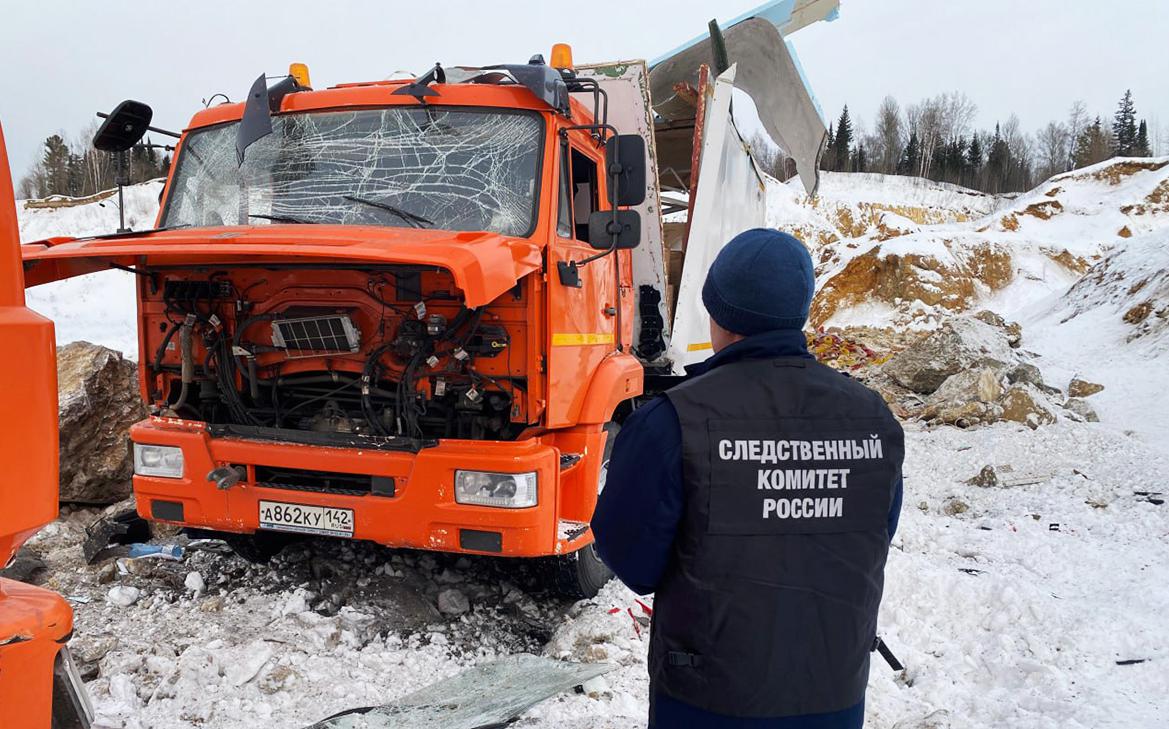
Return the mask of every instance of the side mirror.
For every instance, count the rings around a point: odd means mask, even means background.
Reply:
[[[616,217],[613,210],[593,212],[589,218],[589,245],[595,249],[607,251],[613,248],[613,233],[617,234],[616,249],[633,249],[639,245],[641,237],[641,218],[638,212],[630,210],[616,210]]]
[[[646,152],[644,139],[640,135],[632,134],[611,136],[606,143],[606,175],[611,187],[614,174],[618,180],[615,188],[609,191],[611,204],[618,207],[635,206],[644,202],[646,195]]]
[[[129,150],[143,138],[151,122],[153,113],[151,107],[143,103],[132,100],[124,100],[106,118],[94,136],[93,145],[98,150],[117,153]]]

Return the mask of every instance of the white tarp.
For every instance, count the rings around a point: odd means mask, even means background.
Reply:
[[[684,366],[704,360],[712,354],[708,315],[701,301],[701,290],[708,271],[719,251],[732,237],[747,229],[764,226],[766,217],[764,183],[746,144],[735,125],[730,106],[736,69],[734,65],[715,80],[712,98],[707,103],[704,122],[700,167],[671,336],[667,356],[673,361],[673,374],[684,375]]]

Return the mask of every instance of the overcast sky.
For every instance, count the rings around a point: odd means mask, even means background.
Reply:
[[[559,40],[571,43],[578,62],[655,57],[702,32],[711,17],[727,20],[759,4],[759,0],[591,0],[577,4],[539,0],[461,0],[394,2],[203,0],[182,3],[36,0],[4,3],[0,11],[0,112],[15,176],[20,177],[38,157],[41,139],[57,131],[75,137],[97,110],[107,110],[126,97],[153,105],[156,125],[181,129],[204,99],[219,91],[238,101],[258,73],[282,74],[291,60],[308,63],[315,86],[383,78],[397,70],[421,71],[433,63],[473,65],[523,61]],[[1091,113],[1110,116],[1123,89],[1132,88],[1139,114],[1169,127],[1169,2],[1150,0],[843,0],[839,20],[803,29],[791,37],[827,117],[835,117],[845,102],[868,126],[883,95],[891,93],[904,103],[949,90],[964,90],[978,105],[977,125],[989,127],[1016,111],[1029,131],[1064,113],[1073,99],[1085,99]]]

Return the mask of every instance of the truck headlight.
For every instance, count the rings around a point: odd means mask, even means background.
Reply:
[[[157,477],[182,478],[184,469],[184,462],[182,450],[178,447],[154,445],[134,443],[134,475]]]
[[[535,506],[537,502],[537,472],[530,472],[514,474],[457,470],[455,478],[455,494],[457,503],[508,508],[521,508]]]

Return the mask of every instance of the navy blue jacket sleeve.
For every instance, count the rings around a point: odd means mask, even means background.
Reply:
[[[899,479],[895,487],[895,491],[888,519],[888,533],[889,539],[891,542],[896,533],[899,522],[900,513],[903,503],[903,479]]]
[[[655,591],[669,560],[675,533],[683,512],[682,469],[681,459],[682,441],[680,424],[675,410],[666,397],[660,397],[638,409],[625,420],[610,456],[606,484],[600,495],[592,523],[592,527],[600,557],[627,586],[642,595]]]

